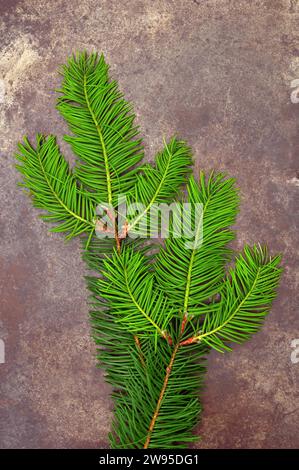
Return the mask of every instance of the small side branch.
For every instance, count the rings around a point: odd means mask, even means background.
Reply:
[[[184,346],[192,344],[196,342],[199,342],[199,339],[196,337],[191,337],[187,339],[181,342],[180,341],[180,346]]]
[[[163,338],[166,339],[166,340],[171,347],[173,344],[172,338],[171,337],[167,331],[163,331]]]
[[[183,317],[183,318],[181,326],[181,334],[182,336],[185,330],[186,324],[188,319],[188,315],[186,312]]]

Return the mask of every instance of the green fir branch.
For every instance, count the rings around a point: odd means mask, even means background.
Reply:
[[[192,153],[186,142],[175,137],[171,138],[157,154],[153,165],[142,165],[143,148],[132,107],[124,98],[115,81],[110,79],[103,55],[83,52],[71,57],[61,71],[63,77],[57,107],[69,127],[71,135],[64,136],[77,158],[73,172],[63,157],[53,136],[45,137],[38,133],[35,146],[26,138],[19,145],[17,168],[24,178],[20,185],[26,189],[35,207],[43,211],[41,217],[52,224],[51,231],[64,233],[67,239],[80,236],[83,242],[82,256],[92,273],[86,278],[91,295],[90,301],[92,333],[97,347],[97,357],[111,387],[115,411],[109,440],[113,448],[183,448],[198,438],[192,433],[202,411],[199,393],[202,387],[207,354],[213,349],[222,352],[230,349],[230,343],[243,343],[260,329],[275,297],[281,273],[280,256],[270,256],[266,248],[245,246],[243,252],[234,256],[234,267],[227,268],[233,254],[230,243],[234,238],[233,226],[238,212],[239,198],[234,179],[214,172],[207,176],[201,170],[198,181],[191,175]],[[158,246],[145,241],[153,233],[151,226],[152,211],[161,205],[175,203],[181,214],[187,202],[192,211],[184,215],[185,231],[178,233],[178,220],[172,217],[169,232],[164,244]],[[125,198],[128,204],[141,204],[142,210],[122,220],[117,203]],[[106,208],[112,228],[102,225],[96,210],[98,203]],[[202,208],[201,219],[197,221],[195,214],[198,204]]]

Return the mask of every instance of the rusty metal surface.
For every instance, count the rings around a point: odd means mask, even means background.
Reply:
[[[0,205],[0,337],[5,343],[5,363],[0,365],[0,446],[6,448],[68,447],[72,448],[105,447],[112,413],[108,386],[103,382],[102,372],[95,368],[94,349],[89,336],[87,293],[83,278],[85,272],[77,242],[65,244],[59,235],[49,234],[31,204],[15,186],[18,178],[13,159],[16,142],[26,134],[32,136],[38,131],[57,134],[60,138],[67,129],[55,109],[55,89],[59,83],[57,68],[73,50],[83,49],[103,51],[126,96],[133,101],[145,143],[147,158],[151,159],[161,144],[162,135],[170,136],[174,131],[189,141],[194,150],[197,168],[225,170],[236,177],[241,190],[242,203],[237,225],[238,233],[237,247],[256,241],[267,242],[271,250],[283,252],[285,270],[279,296],[262,331],[249,342],[226,355],[211,354],[203,401],[205,407],[202,423],[196,431],[204,437],[197,447],[208,448],[298,448],[298,383],[299,365],[291,362],[291,340],[299,337],[298,302],[296,283],[298,276],[296,224],[298,201],[298,104],[291,103],[291,80],[299,79],[298,2],[286,0],[242,1],[227,0],[185,1],[147,0],[143,1],[57,0],[0,1],[1,20],[0,78],[5,89],[0,105]]]

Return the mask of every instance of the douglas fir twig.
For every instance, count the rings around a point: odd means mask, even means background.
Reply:
[[[17,167],[23,176],[22,186],[26,188],[35,207],[43,210],[42,218],[51,224],[51,231],[64,233],[68,240],[79,235],[83,241],[83,257],[94,273],[87,281],[91,294],[91,321],[100,364],[106,371],[106,378],[113,388],[114,416],[110,434],[112,448],[182,448],[198,438],[192,433],[201,412],[199,396],[205,370],[205,359],[210,350],[228,351],[233,343],[242,343],[259,330],[275,296],[281,271],[279,256],[270,256],[266,248],[258,245],[245,246],[242,253],[235,255],[229,245],[235,236],[231,228],[238,214],[239,198],[234,179],[217,172],[206,175],[201,171],[198,180],[191,176],[192,160],[191,150],[185,142],[175,137],[164,143],[153,164],[142,164],[143,150],[131,105],[126,102],[115,81],[110,81],[104,57],[84,52],[71,57],[61,70],[62,82],[56,107],[69,126],[70,134],[65,137],[76,157],[74,169],[70,169],[53,136],[38,135],[34,145],[26,138],[19,146]],[[151,226],[153,211],[173,203],[183,215],[186,203],[191,210],[187,218],[189,229],[179,233],[173,216],[164,244],[158,247],[144,241],[155,233]],[[140,211],[120,217],[119,200],[130,206],[142,205]],[[198,206],[201,210],[200,222],[193,216]],[[98,207],[105,213],[105,220],[99,216]]]

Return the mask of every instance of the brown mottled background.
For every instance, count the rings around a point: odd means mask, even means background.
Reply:
[[[13,154],[18,140],[25,134],[54,133],[61,139],[66,127],[55,109],[55,89],[59,83],[57,68],[73,50],[83,49],[103,51],[126,96],[133,101],[145,143],[147,158],[151,159],[161,144],[162,136],[176,132],[192,144],[197,168],[225,170],[238,178],[242,199],[237,246],[256,241],[267,242],[272,252],[283,251],[285,271],[279,295],[262,331],[248,343],[223,356],[211,354],[204,400],[205,411],[198,431],[203,437],[200,448],[296,448],[299,443],[298,420],[298,385],[299,365],[291,362],[291,341],[299,336],[299,317],[296,284],[298,280],[297,236],[299,174],[297,170],[299,105],[291,102],[291,81],[299,78],[298,2],[294,0],[237,1],[233,0],[147,0],[143,1],[89,0],[10,0],[0,2],[1,19],[0,84],[5,93],[0,102],[0,179],[1,220],[0,225],[0,336],[6,345],[6,364],[0,364],[1,387],[0,406],[1,428],[0,446],[4,448],[74,448],[105,447],[112,413],[108,386],[103,382],[102,372],[95,368],[94,351],[89,334],[87,295],[83,278],[85,272],[77,241],[65,244],[59,235],[49,234],[30,202],[15,185],[19,177],[14,167]]]

